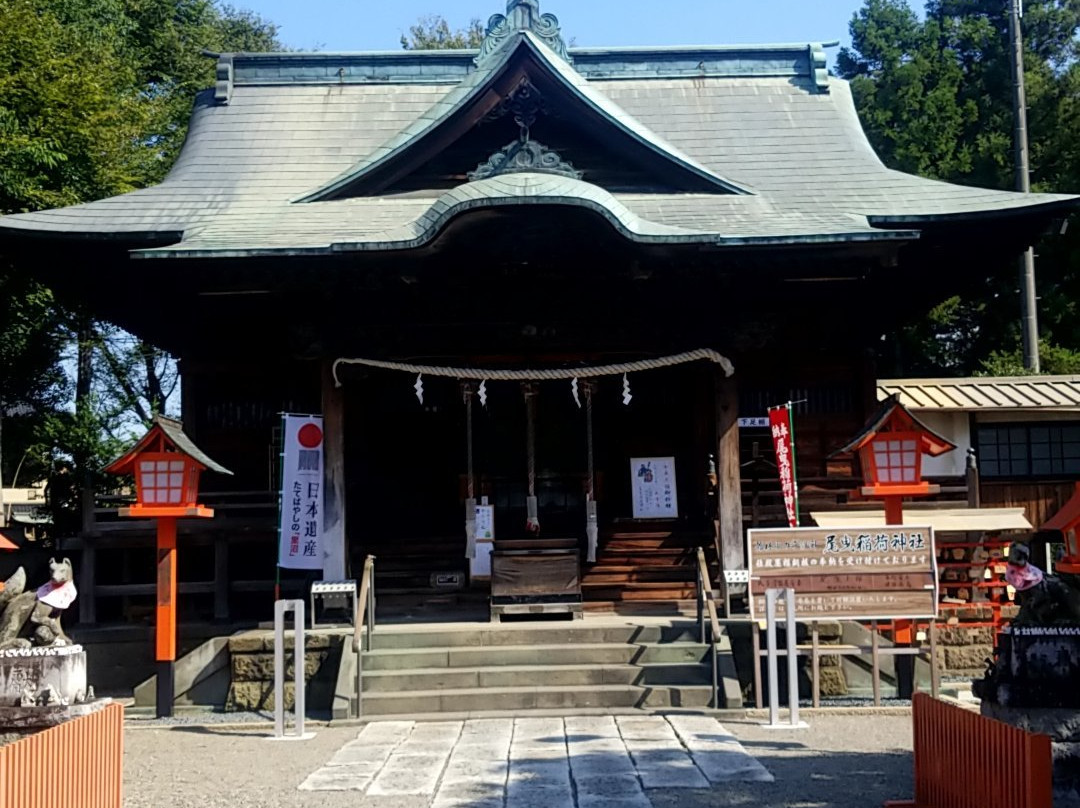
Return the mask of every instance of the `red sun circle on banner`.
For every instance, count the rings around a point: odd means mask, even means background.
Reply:
[[[298,441],[303,448],[312,449],[316,448],[322,443],[323,437],[323,432],[315,423],[309,423],[301,427],[298,433]]]

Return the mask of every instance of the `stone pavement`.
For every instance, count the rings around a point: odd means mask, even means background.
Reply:
[[[361,791],[369,797],[411,797],[430,800],[433,808],[652,808],[649,791],[675,789],[706,789],[733,781],[772,782],[773,776],[713,718],[690,715],[662,716],[610,716],[485,719],[423,723],[396,721],[371,723],[299,786],[301,791]]]

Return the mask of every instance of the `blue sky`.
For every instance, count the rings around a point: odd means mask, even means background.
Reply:
[[[859,0],[688,0],[541,0],[542,10],[559,16],[566,36],[581,46],[774,43],[840,40],[848,44],[848,22],[862,4]],[[472,18],[483,19],[505,9],[505,0],[301,0],[234,0],[233,5],[250,9],[279,24],[281,40],[292,48],[337,51],[400,49],[399,36],[423,14],[441,13],[456,27],[462,27]]]

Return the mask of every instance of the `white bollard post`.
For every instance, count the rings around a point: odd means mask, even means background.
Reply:
[[[797,647],[797,631],[795,615],[795,590],[791,588],[784,589],[788,664],[788,679],[790,726],[795,727],[805,726],[799,720],[798,656]]]
[[[303,600],[280,600],[275,603],[274,633],[275,721],[275,731],[274,740],[306,740],[314,737],[314,733],[305,733],[305,605]],[[294,734],[286,734],[285,719],[285,617],[290,611],[293,615],[294,629],[294,700],[296,717]]]
[[[767,650],[769,700],[769,722],[765,727],[771,729],[786,729],[807,728],[807,725],[799,720],[798,687],[798,661],[795,610],[795,590],[790,588],[785,590],[773,589],[766,590]],[[776,632],[777,616],[777,603],[782,595],[785,605],[786,645],[788,675],[789,723],[780,724],[779,711],[778,657]]]
[[[778,590],[769,588],[766,592],[767,669],[769,700],[769,726],[774,727],[779,726],[778,662],[777,657],[776,612],[778,596]]]

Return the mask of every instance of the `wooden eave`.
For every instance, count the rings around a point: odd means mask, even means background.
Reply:
[[[214,461],[194,444],[182,430],[182,422],[158,414],[147,432],[128,452],[105,466],[104,473],[125,474],[132,473],[138,456],[147,452],[164,452],[172,450],[190,457],[202,471],[209,470],[232,476],[232,472]]]
[[[914,416],[904,405],[900,403],[897,396],[891,396],[883,402],[866,427],[848,444],[832,453],[829,457],[833,458],[858,451],[873,439],[889,421],[895,418],[903,420],[906,431],[914,431],[919,433],[922,452],[934,457],[956,449],[956,445],[943,436],[931,429]]]

